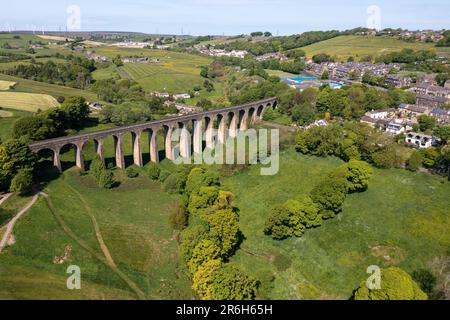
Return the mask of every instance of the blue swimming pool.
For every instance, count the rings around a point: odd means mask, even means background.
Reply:
[[[300,76],[295,76],[287,79],[289,80],[296,83],[296,84],[300,84],[306,81],[313,81],[318,80],[318,78],[314,76],[298,75]]]

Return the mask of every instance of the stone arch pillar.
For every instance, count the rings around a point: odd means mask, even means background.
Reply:
[[[120,134],[113,136],[114,140],[115,156],[116,162],[116,166],[121,169],[125,169],[125,164],[124,155],[122,149],[122,135]]]
[[[153,129],[153,128],[149,130],[149,146],[150,158],[151,162],[158,163],[159,163],[158,144],[157,146],[158,140],[158,129]]]
[[[189,131],[188,130],[188,124],[187,122],[184,122],[180,123],[180,131],[181,129],[180,138],[180,156],[183,158],[190,158],[191,156],[191,136]]]
[[[227,136],[227,115],[225,114],[220,114],[218,117],[219,122],[218,135],[218,139],[219,143],[224,144],[225,144],[228,137]]]
[[[104,143],[103,139],[94,139],[94,145],[95,151],[96,153],[103,162],[105,161],[104,156],[104,148],[103,143]]]
[[[165,148],[166,158],[173,161],[174,160],[172,144],[172,137],[173,125],[168,125],[164,127],[165,133]]]
[[[248,110],[246,109],[242,110],[240,110],[239,113],[241,116],[241,112],[242,113],[242,117],[240,117],[240,121],[239,128],[241,131],[249,129],[248,128]],[[243,114],[242,112],[243,111]]]
[[[202,153],[203,143],[203,133],[202,126],[203,128],[202,119],[194,119],[193,122],[193,153],[198,154]]]
[[[83,147],[85,143],[84,141],[80,141],[82,142],[77,142],[74,144],[76,149],[76,165],[79,169],[84,170],[85,170],[85,166],[83,154]]]
[[[51,149],[53,152],[53,166],[57,168],[59,172],[62,172],[62,167],[60,159],[60,148],[55,148]]]
[[[139,131],[141,130],[131,131],[132,137],[132,152],[133,156],[134,164],[139,167],[143,167],[143,159],[141,149],[141,133],[143,132]]]
[[[239,114],[235,111],[230,113],[232,114],[232,117],[230,123],[229,133],[230,137],[237,137],[238,133],[238,122]]]
[[[214,134],[214,117],[205,117],[206,131],[206,136],[205,134],[206,140],[206,146],[207,148],[212,149],[215,147]]]

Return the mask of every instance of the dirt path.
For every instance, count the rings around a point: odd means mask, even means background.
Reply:
[[[3,196],[0,200],[0,205],[1,205],[9,198],[13,195],[13,193],[9,193],[5,195],[3,195]]]
[[[9,238],[13,230],[14,226],[18,219],[30,209],[35,203],[38,200],[40,193],[38,193],[33,196],[32,200],[15,215],[13,219],[7,224],[6,231],[2,238],[0,242],[0,253],[6,245]],[[5,199],[6,198],[1,199],[4,201]]]

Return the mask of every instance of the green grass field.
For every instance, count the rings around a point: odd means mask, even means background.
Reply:
[[[0,80],[8,81],[17,82],[17,85],[9,92],[25,92],[30,93],[45,94],[50,95],[56,98],[59,96],[63,96],[67,97],[74,96],[81,96],[85,98],[89,101],[98,101],[98,96],[94,93],[89,91],[72,88],[41,82],[20,78],[2,74],[0,74]]]
[[[3,109],[1,110],[0,111],[0,140],[3,141],[7,140],[7,139],[11,138],[12,129],[14,122],[18,120],[21,117],[27,116],[31,114],[28,112],[10,109]],[[7,117],[2,116],[2,114],[6,114],[7,112],[9,116]]]
[[[100,47],[95,49],[98,54],[102,54],[111,58],[119,54],[123,57],[132,56],[142,56],[161,59],[161,63],[138,64],[128,63],[122,68],[129,76],[135,80],[145,89],[149,91],[167,91],[171,93],[181,93],[192,89],[196,85],[201,85],[204,80],[200,76],[200,67],[211,63],[212,59],[199,56],[182,53],[164,51],[160,50],[138,49],[134,49],[110,47]]]
[[[236,204],[240,210],[241,228],[246,239],[233,260],[262,281],[261,297],[273,299],[348,299],[361,281],[367,279],[366,268],[373,264],[383,267],[396,265],[410,272],[427,266],[433,258],[448,255],[450,244],[449,230],[450,184],[430,175],[399,170],[376,170],[368,192],[350,195],[345,202],[343,212],[334,220],[325,222],[320,228],[308,231],[303,238],[275,241],[263,234],[264,222],[272,206],[310,191],[321,178],[341,164],[340,160],[302,156],[289,149],[282,154],[280,171],[277,176],[260,177],[258,167],[253,167],[248,171],[226,179],[224,185],[236,195]]]
[[[1,107],[30,112],[36,112],[39,110],[46,110],[50,108],[59,106],[59,104],[54,97],[44,94],[39,94],[16,92],[2,91],[0,94],[0,105]]]
[[[308,58],[320,53],[326,53],[333,56],[334,55],[341,59],[345,59],[351,56],[356,57],[360,57],[368,55],[380,55],[395,51],[399,51],[404,48],[410,48],[416,50],[431,49],[436,50],[439,55],[449,56],[450,52],[449,48],[437,48],[432,44],[413,42],[408,42],[391,38],[359,36],[340,36],[335,38],[310,45],[302,48],[306,53]]]

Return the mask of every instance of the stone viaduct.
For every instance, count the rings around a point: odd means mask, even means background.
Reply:
[[[52,151],[53,157],[53,165],[61,171],[60,151],[65,145],[72,145],[75,149],[75,162],[77,167],[84,170],[83,148],[89,140],[93,140],[96,153],[104,160],[103,142],[108,137],[113,136],[114,142],[116,167],[125,169],[125,163],[122,142],[122,136],[131,132],[132,138],[132,152],[135,165],[142,167],[143,165],[141,146],[141,138],[143,133],[148,133],[148,144],[150,152],[150,160],[156,163],[160,161],[157,142],[158,132],[163,131],[166,158],[173,160],[172,134],[174,129],[187,129],[181,130],[180,141],[180,155],[186,158],[190,157],[189,135],[191,129],[193,153],[199,153],[203,152],[203,134],[205,129],[207,148],[214,148],[216,139],[213,135],[215,122],[218,124],[218,135],[217,139],[219,143],[224,143],[228,137],[236,137],[240,129],[244,130],[260,119],[266,108],[276,108],[277,98],[270,98],[251,103],[188,115],[172,117],[159,120],[115,128],[79,135],[70,136],[35,142],[28,145],[34,154],[44,150]]]

